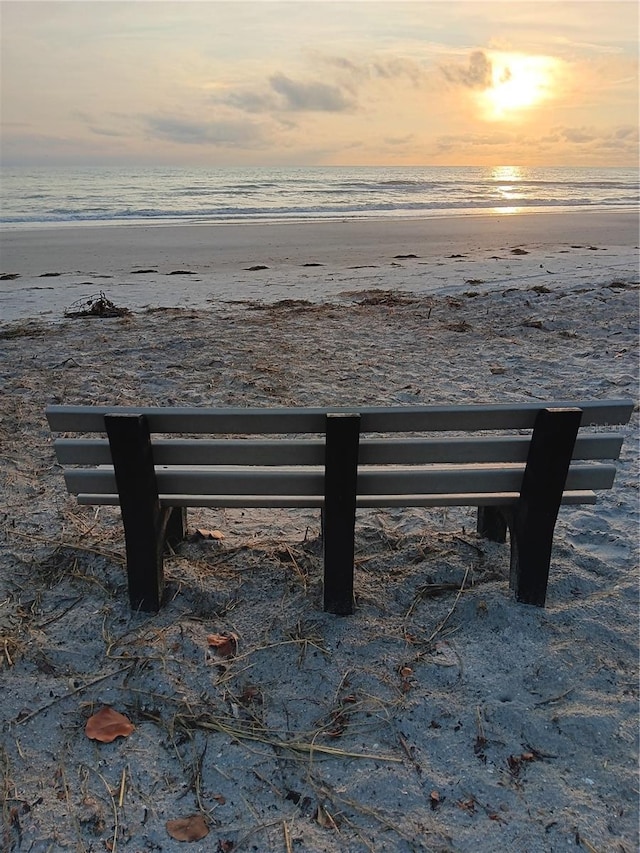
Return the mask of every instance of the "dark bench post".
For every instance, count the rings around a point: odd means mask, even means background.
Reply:
[[[171,507],[164,510],[166,517],[165,532],[164,536],[165,540],[169,545],[173,546],[183,541],[187,534],[187,512],[186,507]]]
[[[171,511],[163,513],[159,502],[149,429],[144,415],[114,414],[105,416],[105,425],[112,455],[125,535],[129,594],[132,609],[155,613],[160,609],[164,583],[163,570],[163,553],[165,532]]]
[[[358,453],[360,418],[359,414],[327,414],[326,421],[325,477],[325,500],[323,516],[324,556],[324,610],[339,615],[349,615],[353,613],[354,542]]]
[[[578,408],[541,409],[536,418],[519,498],[514,510],[510,525],[511,541],[511,569],[510,584],[519,602],[543,607],[545,603],[554,529],[583,411]]]
[[[506,535],[508,523],[506,510],[498,506],[487,505],[478,507],[477,514],[477,531],[478,535],[491,541],[502,543],[506,542]]]

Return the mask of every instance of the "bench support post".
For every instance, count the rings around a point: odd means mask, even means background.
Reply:
[[[518,601],[543,607],[545,603],[554,530],[582,414],[580,408],[541,409],[536,418],[519,498],[510,519],[511,549],[510,585]]]
[[[360,418],[358,414],[327,414],[326,421],[325,477],[325,499],[323,517],[324,557],[324,610],[339,615],[349,615],[353,613],[354,544],[357,476]]]
[[[165,540],[169,545],[173,546],[184,540],[187,534],[187,512],[186,507],[170,507],[166,510],[167,518],[165,532]]]
[[[125,535],[129,596],[132,609],[155,613],[160,609],[164,585],[163,564],[163,552],[166,533],[169,527],[173,530],[173,524],[169,525],[172,509],[162,510],[159,502],[149,429],[144,415],[114,414],[105,416],[105,426],[109,441],[119,497]]]
[[[506,542],[507,522],[507,516],[505,512],[501,507],[493,506],[479,506],[477,513],[477,531],[478,535],[491,541],[502,543]]]

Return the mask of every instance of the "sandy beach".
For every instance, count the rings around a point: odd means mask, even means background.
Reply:
[[[340,299],[343,291],[373,288],[394,289],[422,294],[463,292],[476,279],[486,286],[504,287],[540,283],[548,287],[561,286],[568,275],[572,281],[604,283],[612,277],[637,273],[638,219],[636,212],[577,212],[485,216],[467,215],[428,218],[281,224],[141,226],[70,226],[0,232],[0,316],[7,321],[39,316],[57,319],[69,305],[103,290],[111,300],[135,310],[153,307],[205,308],[236,300],[272,302],[288,298],[301,298],[316,302]]]
[[[356,521],[356,614],[343,618],[323,613],[318,518],[314,511],[192,510],[189,538],[166,559],[168,602],[157,616],[130,613],[126,592],[123,534],[117,509],[78,506],[65,489],[43,412],[48,403],[230,406],[371,405],[493,402],[638,397],[638,215],[596,212],[390,221],[236,226],[76,227],[6,231],[0,235],[0,665],[2,672],[3,843],[9,851],[205,851],[514,853],[631,852],[638,848],[638,410],[627,427],[614,487],[591,506],[564,507],[558,519],[546,609],[518,605],[508,591],[509,548],[476,537],[474,512],[467,509],[361,511]],[[105,704],[126,715],[135,729],[110,744],[86,737],[86,721]],[[119,318],[66,318],[64,310],[99,293],[130,312]],[[208,835],[188,844],[175,839],[173,820],[196,817]],[[237,638],[233,655],[222,657],[206,639],[215,634]],[[223,538],[203,538],[195,530],[219,531]]]

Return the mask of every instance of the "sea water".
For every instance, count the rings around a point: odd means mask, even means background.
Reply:
[[[26,167],[4,168],[0,174],[0,228],[15,229],[70,224],[145,224],[328,220],[459,215],[466,213],[511,213],[540,210],[637,209],[639,201],[637,168],[502,167],[490,168],[412,167],[182,168],[87,167]]]

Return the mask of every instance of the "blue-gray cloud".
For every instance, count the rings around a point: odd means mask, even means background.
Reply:
[[[181,144],[198,145],[210,145],[222,147],[261,147],[263,143],[261,129],[249,121],[218,120],[214,121],[196,121],[174,116],[147,116],[144,120],[148,132],[152,137]]]
[[[299,112],[313,111],[322,112],[341,112],[351,110],[354,105],[351,99],[347,97],[339,87],[316,81],[306,82],[296,81],[281,73],[272,76],[268,81],[275,92],[283,98],[285,110]]]
[[[321,58],[325,64],[336,68],[345,75],[359,83],[366,81],[379,79],[384,80],[408,80],[416,87],[425,81],[426,73],[422,66],[412,60],[401,57],[374,58],[368,61],[355,61],[342,56],[331,56]]]
[[[637,154],[638,145],[640,134],[637,126],[629,125],[625,125],[610,129],[590,127],[572,127],[554,128],[560,137],[566,141],[581,146],[595,145],[599,148],[628,152]]]
[[[345,112],[354,109],[355,101],[342,87],[315,80],[305,81],[296,80],[280,72],[271,76],[268,80],[269,88],[240,90],[231,92],[216,100],[247,113],[271,113],[275,115],[279,113],[331,112]]]
[[[450,83],[473,89],[485,89],[491,86],[493,77],[492,63],[483,51],[474,51],[470,56],[467,66],[448,65],[440,67],[441,72]],[[503,79],[509,79],[510,72],[507,68],[506,75]]]

